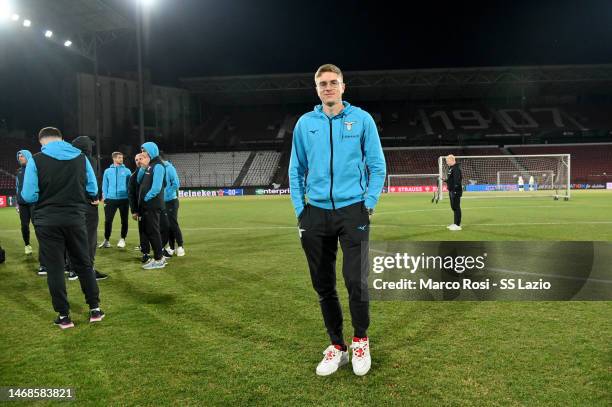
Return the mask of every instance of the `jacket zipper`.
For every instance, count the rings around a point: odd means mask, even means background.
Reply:
[[[329,122],[330,146],[330,174],[331,178],[330,187],[330,198],[332,205],[332,209],[335,210],[335,205],[333,197],[333,148],[332,127],[332,118],[328,118]]]
[[[359,179],[360,188],[361,188],[363,192],[364,190],[362,183],[362,174],[361,170],[358,164],[358,170],[360,174],[360,181]]]
[[[115,190],[116,198],[118,198],[118,168],[117,166],[115,167],[116,173],[115,177],[116,183],[116,188]]]

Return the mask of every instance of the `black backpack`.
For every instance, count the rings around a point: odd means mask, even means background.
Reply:
[[[4,263],[5,261],[5,252],[0,245],[0,263]]]

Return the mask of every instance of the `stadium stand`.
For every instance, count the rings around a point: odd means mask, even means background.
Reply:
[[[459,155],[499,155],[503,154],[502,150],[498,147],[486,146],[474,146],[474,147],[414,148],[385,148],[385,154],[387,165],[387,174],[421,174],[438,173],[438,157],[450,154]]]
[[[508,150],[513,154],[571,154],[571,183],[601,183],[612,182],[612,143],[601,143],[599,144],[564,145],[526,146],[507,146]]]
[[[240,184],[240,186],[264,186],[269,185],[277,169],[281,157],[281,153],[273,151],[260,151],[262,152],[257,152],[244,178]]]
[[[205,186],[228,187],[233,186],[235,182],[251,153],[250,151],[240,151],[236,152],[212,152],[200,153],[168,154],[167,159],[173,163],[177,170],[179,176],[184,187],[198,187]]]

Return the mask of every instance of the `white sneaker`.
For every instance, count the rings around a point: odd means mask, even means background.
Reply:
[[[178,246],[176,250],[176,254],[178,257],[182,257],[185,256],[185,251],[183,247],[182,246]]]
[[[110,242],[107,240],[105,240],[97,247],[102,248],[110,248],[111,246]]]
[[[125,248],[126,244],[125,240],[123,238],[119,240],[117,244],[117,247],[121,248]]]
[[[352,352],[352,362],[353,370],[356,375],[361,376],[365,375],[370,370],[371,364],[371,359],[369,345],[369,339],[361,339],[359,342],[353,341],[351,346]]]
[[[151,259],[145,264],[141,268],[149,270],[154,269],[159,269],[164,268],[167,264],[163,257],[162,259],[157,261],[158,260]]]
[[[452,229],[450,228],[457,226],[454,224],[452,224],[445,227],[448,229]]]
[[[33,254],[32,253],[33,251],[31,245],[26,245],[24,249],[24,253],[27,255]]]
[[[451,225],[447,228],[451,231],[461,231],[462,229],[462,227],[460,226],[458,226],[454,224],[452,225]]]
[[[174,254],[174,250],[173,249],[172,250],[169,246],[165,248],[166,252],[172,256]]]
[[[337,349],[334,345],[330,345],[323,351],[324,356],[323,360],[319,363],[316,369],[316,374],[320,376],[327,376],[332,374],[338,370],[338,368],[348,363],[349,359],[348,352]]]

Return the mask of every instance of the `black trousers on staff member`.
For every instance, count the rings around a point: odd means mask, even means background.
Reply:
[[[64,254],[67,249],[72,267],[78,276],[82,291],[90,308],[97,308],[99,304],[99,290],[91,260],[86,227],[84,223],[79,225],[65,226],[35,226],[35,232],[39,243],[40,255],[40,262],[46,266],[48,286],[52,299],[53,309],[61,315],[68,315],[70,308],[67,297],[64,270],[65,263]]]
[[[117,209],[119,210],[121,219],[121,238],[124,240],[127,235],[128,229],[128,220],[129,202],[127,199],[121,200],[113,200],[107,199],[104,204],[105,222],[105,229],[104,236],[105,240],[109,240],[112,232],[112,226],[113,222]]]
[[[175,244],[180,247],[183,246],[183,239],[182,232],[178,223],[178,218],[179,202],[178,198],[173,200],[166,202],[166,212],[168,220],[168,243],[173,250],[175,248]]]
[[[145,232],[144,220],[142,216],[141,216],[138,221],[139,238],[140,242],[140,250],[142,254],[149,254],[151,249],[149,241],[147,236]]]
[[[461,216],[462,216],[460,203],[462,194],[455,192],[449,192],[450,204],[454,214],[454,224],[458,226],[462,225],[461,224]]]
[[[155,260],[162,260],[162,241],[160,231],[160,225],[161,209],[145,209],[142,214],[142,218],[144,233],[153,250]]]
[[[30,245],[30,231],[31,215],[32,207],[29,205],[19,205],[19,214],[21,226],[21,230],[23,241],[26,246]]]
[[[309,205],[305,207],[299,219],[299,226],[302,244],[308,263],[313,287],[317,293],[326,329],[333,344],[344,345],[343,332],[343,316],[336,288],[336,259],[339,240],[343,255],[343,267],[342,272],[349,296],[349,305],[355,337],[366,337],[370,321],[369,314],[369,299],[367,285],[368,270],[367,245],[369,238],[369,215],[362,201],[336,210],[328,210]]]

